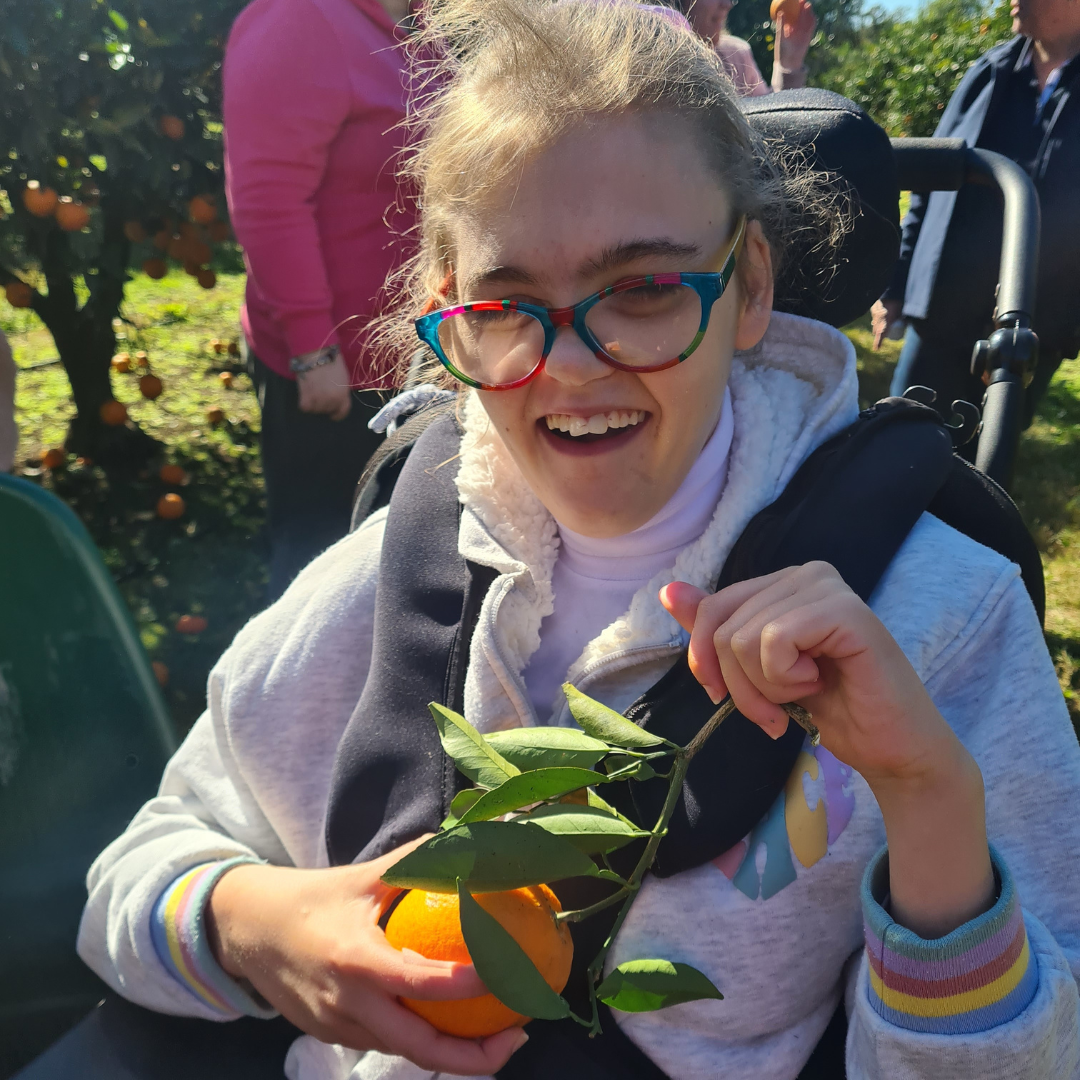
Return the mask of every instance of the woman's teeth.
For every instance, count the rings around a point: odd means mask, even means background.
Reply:
[[[604,414],[595,414],[587,418],[562,414],[550,414],[544,418],[549,429],[565,432],[574,437],[590,434],[601,435],[612,429],[618,429],[639,424],[644,420],[647,414],[643,411],[635,410],[613,411]]]

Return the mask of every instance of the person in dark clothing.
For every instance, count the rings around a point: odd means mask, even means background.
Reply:
[[[1012,0],[1013,30],[1019,36],[988,51],[972,66],[950,100],[935,135],[963,139],[970,145],[1000,153],[1019,163],[1035,182],[1042,208],[1041,244],[1033,327],[1040,340],[1040,359],[1026,397],[1024,421],[1028,424],[1057,367],[1080,348],[1080,94],[1080,0]],[[894,395],[917,383],[934,388],[942,411],[957,397],[979,404],[983,394],[983,382],[969,371],[973,343],[991,332],[1002,232],[1002,211],[996,190],[969,184],[957,192],[914,193],[903,226],[901,253],[891,285],[874,309],[874,346],[903,318],[907,323],[905,343],[891,384]]]

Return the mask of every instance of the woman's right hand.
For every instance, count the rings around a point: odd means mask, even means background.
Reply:
[[[398,1002],[398,996],[432,1000],[461,999],[488,993],[471,965],[431,960],[390,946],[377,922],[400,891],[383,885],[379,877],[425,837],[371,862],[329,869],[305,870],[245,863],[227,872],[213,888],[205,916],[214,954],[227,974],[247,980],[282,1016],[323,1042],[402,1056],[431,1071],[473,1076],[494,1074],[527,1039],[524,1032],[515,1027],[478,1041],[444,1035]]]

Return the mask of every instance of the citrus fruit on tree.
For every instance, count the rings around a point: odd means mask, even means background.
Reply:
[[[205,268],[199,270],[196,275],[196,279],[199,285],[205,289],[213,289],[216,285],[216,274],[211,268]]]
[[[185,483],[187,479],[187,473],[180,465],[169,463],[162,466],[159,472],[159,477],[161,481],[168,484],[179,485]]]
[[[45,218],[52,215],[58,203],[58,196],[55,190],[48,187],[42,188],[39,182],[31,179],[27,184],[23,192],[23,203],[27,210],[34,216]]]
[[[99,411],[100,417],[104,424],[111,426],[120,426],[126,423],[128,418],[126,407],[121,403],[115,400],[109,400],[102,404]]]
[[[167,265],[164,260],[160,258],[153,257],[144,261],[142,265],[142,269],[147,276],[152,279],[159,280],[166,276],[167,270]]]
[[[219,407],[215,406],[207,409],[207,420],[212,425],[217,425],[224,421],[225,417],[224,410]]]
[[[777,21],[779,16],[783,17],[784,21],[790,25],[798,20],[801,10],[801,0],[772,0],[770,7],[770,17],[773,22]]]
[[[58,468],[64,464],[66,460],[66,454],[62,449],[56,448],[51,448],[43,455],[41,463],[44,468],[50,469],[54,469]]]
[[[171,233],[166,229],[162,229],[155,233],[152,239],[152,243],[154,247],[162,251],[167,249],[172,238]]]
[[[186,507],[183,499],[175,493],[167,493],[159,498],[156,508],[157,515],[163,519],[174,520],[180,517],[184,512]]]
[[[214,201],[211,196],[199,195],[191,199],[188,205],[188,210],[191,221],[199,224],[208,225],[214,221],[217,215]]]
[[[209,237],[215,243],[223,243],[227,241],[231,238],[231,229],[228,222],[217,220],[210,223],[207,230]]]
[[[223,387],[227,389],[231,389],[233,385],[234,379],[232,372],[224,371],[219,374],[219,379]]]
[[[129,353],[118,353],[112,358],[111,365],[114,370],[123,373],[128,372],[131,366]]]
[[[188,276],[196,277],[201,272],[201,268],[198,263],[191,261],[186,261],[183,266],[184,271]]]
[[[151,666],[157,682],[163,688],[167,686],[169,679],[169,669],[163,662],[157,661],[152,661]]]
[[[5,294],[10,306],[17,308],[29,308],[32,302],[33,292],[32,287],[20,280],[16,280],[6,283],[5,288]]]
[[[139,367],[147,367],[149,363],[148,355],[145,351],[141,350],[135,353],[135,359]]]
[[[159,377],[151,374],[145,374],[139,380],[139,389],[143,397],[149,400],[153,400],[160,396],[163,391],[163,382]]]
[[[83,204],[74,202],[70,197],[60,197],[54,212],[54,217],[62,230],[70,232],[80,231],[88,225],[90,220],[90,212]]]
[[[545,884],[502,892],[476,894],[475,901],[504,927],[527,954],[551,988],[560,993],[569,978],[573,949],[569,928],[554,919],[561,907],[555,895]],[[397,949],[409,949],[430,959],[469,963],[470,957],[460,928],[459,903],[457,893],[434,893],[413,889],[404,896],[389,918],[385,931],[387,942]],[[477,1038],[491,1035],[508,1027],[526,1023],[529,1018],[515,1012],[490,993],[476,998],[441,1001],[425,1001],[402,998],[401,1003],[444,1033],[463,1038]]]
[[[180,617],[177,622],[175,627],[177,632],[183,634],[195,634],[203,632],[208,627],[208,620],[203,616],[187,614]]]
[[[132,220],[125,223],[123,227],[124,236],[132,243],[137,244],[147,241],[147,234],[143,225],[138,220]]]
[[[209,346],[215,354],[221,354],[226,346],[218,339],[215,338],[210,341]]]
[[[240,348],[238,340],[233,340],[228,343],[227,351],[230,356],[236,357],[240,357]]]
[[[182,119],[173,115],[163,115],[159,121],[159,129],[164,136],[172,140],[177,141],[183,138],[185,133],[185,125]]]

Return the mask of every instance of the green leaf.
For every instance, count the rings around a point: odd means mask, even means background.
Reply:
[[[484,789],[476,788],[461,790],[454,797],[451,803],[450,812],[440,826],[440,830],[446,830],[458,824],[461,816],[481,797],[485,794]]]
[[[393,887],[423,889],[436,892],[454,892],[459,878],[466,882],[472,893],[499,891],[582,876],[597,877],[600,872],[595,863],[578,847],[532,823],[519,821],[501,822],[486,821],[457,826],[434,837],[402,858],[382,876],[383,882]]]
[[[514,1011],[532,1018],[556,1020],[569,1016],[570,1010],[566,1001],[549,986],[532,961],[509,932],[472,897],[462,881],[457,881],[457,890],[459,898],[461,930],[471,958],[478,975],[494,996]]]
[[[568,767],[590,768],[603,758],[610,750],[607,744],[573,728],[555,728],[533,727],[512,729],[490,734],[484,737],[502,756],[524,772],[541,768]]]
[[[597,988],[597,997],[610,1007],[625,1012],[648,1012],[691,1001],[705,999],[723,1000],[723,996],[705,975],[689,965],[654,959],[630,961],[620,965]]]
[[[565,805],[542,806],[517,820],[533,822],[549,832],[562,837],[589,855],[607,853],[638,839],[646,838],[649,834],[638,829],[623,819],[593,807]]]
[[[433,702],[428,705],[438,729],[444,750],[455,762],[459,770],[475,783],[486,788],[496,788],[513,776],[519,775],[520,770],[500,755],[463,717],[439,704]]]
[[[657,774],[648,761],[643,761],[627,755],[613,755],[605,761],[605,767],[609,774],[620,770],[633,768],[633,771],[625,773],[618,779],[634,779],[642,781],[654,778]]]
[[[562,686],[571,712],[576,721],[586,733],[605,742],[624,747],[650,747],[670,744],[665,740],[637,726],[618,713],[580,692],[569,682]]]
[[[498,788],[488,792],[473,804],[461,817],[461,823],[489,820],[500,816],[511,811],[607,781],[607,776],[591,770],[576,768],[554,768],[535,770],[512,777]]]

